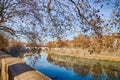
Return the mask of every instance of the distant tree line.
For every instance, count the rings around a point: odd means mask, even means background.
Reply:
[[[31,51],[35,51],[36,49],[39,49],[42,46],[40,44],[36,44],[36,43],[25,43],[26,42],[16,41],[16,40],[8,40],[7,38],[4,37],[4,36],[0,36],[0,51],[2,51],[7,53],[13,56],[19,56],[20,53],[26,53]],[[35,50],[34,50],[35,49]]]
[[[61,39],[52,42],[48,42],[47,45],[49,48],[77,48],[88,49],[98,52],[98,53],[104,50],[107,50],[112,51],[120,49],[120,36],[116,36],[114,35],[110,36],[106,35],[108,36],[103,36],[102,38],[94,37],[88,37],[83,35],[79,35],[81,36],[76,37],[72,40],[63,40],[65,41],[59,40]]]

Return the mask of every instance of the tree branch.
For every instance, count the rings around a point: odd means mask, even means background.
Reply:
[[[4,31],[10,33],[11,35],[15,35],[15,31],[13,29],[9,28],[6,26],[0,26],[0,31]]]

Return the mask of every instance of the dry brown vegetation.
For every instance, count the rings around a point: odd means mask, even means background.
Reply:
[[[88,49],[96,52],[99,53],[102,51],[103,51],[107,50],[111,52],[111,51],[115,51],[119,49],[120,49],[120,36],[113,36],[115,35],[109,36],[103,36],[102,38],[94,37],[87,37],[82,35],[80,36],[79,36],[70,41],[67,40],[65,41],[60,40],[60,39],[56,41],[52,42],[48,42],[47,46],[50,48],[66,48],[64,47],[71,48],[77,48]]]
[[[20,56],[20,53],[24,53],[26,49],[25,47],[32,47],[32,48],[36,47],[40,47],[41,45],[40,44],[32,43],[25,43],[20,41],[12,40],[5,38],[4,36],[0,36],[0,51],[6,52],[7,53],[11,55],[17,57],[15,56]]]
[[[14,55],[19,53],[20,49],[24,47],[24,44],[22,42],[14,41],[9,41],[9,44],[7,48],[8,53],[9,53],[13,55]]]
[[[4,49],[8,44],[8,42],[7,38],[3,37],[5,36],[0,35],[0,49]]]

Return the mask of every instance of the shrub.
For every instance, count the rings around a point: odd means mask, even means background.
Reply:
[[[7,49],[9,54],[16,57],[17,56],[19,55],[20,51],[24,46],[21,42],[13,41],[14,42],[10,42],[8,49]]]

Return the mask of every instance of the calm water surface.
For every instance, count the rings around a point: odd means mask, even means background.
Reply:
[[[25,60],[27,64],[36,69],[47,76],[53,80],[120,80],[120,62],[114,62],[102,61],[90,60],[86,59],[82,59],[70,57],[65,57],[51,54],[51,55],[46,54],[48,53],[42,53],[40,54],[35,54],[31,56],[24,57],[24,61]]]

